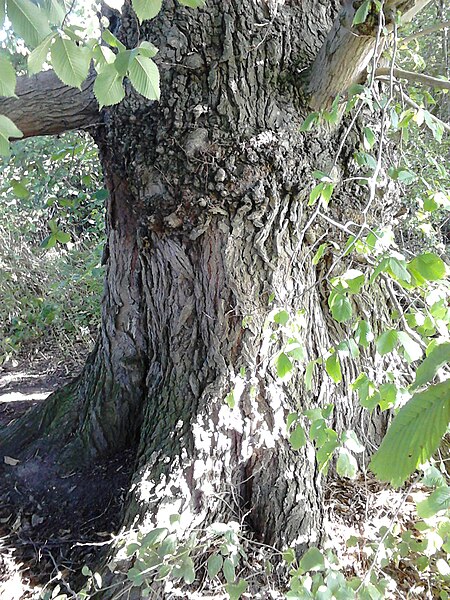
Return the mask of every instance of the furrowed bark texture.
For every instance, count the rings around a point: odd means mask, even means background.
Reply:
[[[90,127],[97,125],[100,121],[98,105],[93,93],[93,79],[89,78],[82,86],[81,90],[64,85],[58,78],[53,71],[47,71],[31,77],[23,76],[18,78],[16,89],[16,98],[0,98],[0,113],[8,116],[19,128],[25,137],[30,137],[42,135],[55,135],[70,130]]]
[[[61,436],[68,442],[63,457],[96,457],[137,445],[136,471],[123,526],[167,523],[171,514],[178,513],[186,531],[218,519],[245,519],[259,540],[282,547],[290,543],[302,549],[319,541],[322,515],[320,478],[311,444],[295,453],[287,441],[286,418],[290,412],[335,403],[335,427],[356,429],[368,440],[377,441],[383,433],[384,421],[369,418],[349,394],[348,387],[369,357],[343,360],[343,384],[334,385],[318,366],[311,391],[306,391],[302,369],[287,383],[277,376],[273,360],[282,347],[282,333],[273,340],[266,319],[272,307],[288,307],[299,322],[295,332],[304,347],[306,361],[317,358],[346,336],[345,329],[329,317],[325,276],[333,257],[330,253],[315,267],[311,260],[321,240],[334,237],[323,222],[306,229],[312,211],[307,206],[314,168],[327,171],[333,163],[339,133],[299,134],[299,127],[309,110],[297,88],[297,73],[312,62],[339,8],[339,3],[310,1],[278,3],[245,0],[209,4],[204,10],[190,11],[169,0],[157,18],[139,28],[139,40],[148,39],[161,49],[156,58],[161,74],[161,102],[152,104],[131,90],[122,104],[104,113],[104,123],[97,135],[110,196],[107,215],[106,279],[100,340],[82,376],[69,388],[63,408],[60,395],[50,399],[36,428],[36,414],[26,421],[28,441],[44,434],[43,447]],[[359,222],[364,202],[354,187],[337,189],[330,215],[337,220]],[[372,297],[361,299],[354,310],[380,328],[389,309]],[[132,48],[139,41],[135,18],[126,6],[122,22],[122,41]],[[343,151],[336,168],[343,180],[349,173],[352,148]],[[381,209],[373,202],[371,217],[381,222]],[[234,408],[224,401],[234,389]],[[58,429],[52,417],[56,410],[60,416]]]

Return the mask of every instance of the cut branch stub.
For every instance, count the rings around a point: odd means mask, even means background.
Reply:
[[[307,89],[309,107],[316,111],[330,108],[336,96],[345,92],[351,85],[364,79],[367,68],[374,54],[379,26],[379,17],[375,11],[374,3],[364,23],[353,25],[354,17],[360,2],[350,2],[345,3],[326,38],[310,70]],[[392,27],[397,11],[402,12],[404,23],[412,19],[431,0],[391,0],[384,4],[385,27],[384,31],[389,31]]]

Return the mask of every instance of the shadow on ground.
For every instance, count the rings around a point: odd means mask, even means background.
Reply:
[[[41,597],[43,588],[51,590],[60,581],[73,581],[73,574],[80,571],[83,565],[94,566],[119,526],[122,508],[130,481],[132,456],[123,454],[108,461],[100,463],[86,471],[77,471],[60,476],[53,465],[38,455],[22,463],[11,457],[0,455],[0,600],[16,600]],[[10,368],[2,367],[0,371],[0,431],[18,418],[34,405],[43,402],[57,388],[72,379],[64,368],[42,374],[42,365],[18,365]],[[79,580],[74,583],[81,586],[83,581]]]

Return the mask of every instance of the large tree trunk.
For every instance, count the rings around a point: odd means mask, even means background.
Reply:
[[[190,11],[168,0],[160,16],[138,29],[127,8],[122,21],[122,40],[132,46],[140,39],[149,39],[161,49],[156,59],[161,70],[161,103],[150,103],[131,90],[122,104],[106,112],[97,136],[110,195],[107,210],[106,280],[100,339],[82,375],[68,388],[54,395],[39,412],[39,424],[34,413],[8,432],[5,447],[45,447],[47,451],[65,444],[59,461],[86,461],[134,446],[137,452],[135,475],[124,522],[164,525],[172,513],[179,513],[186,531],[218,519],[245,518],[258,540],[281,547],[292,543],[300,549],[319,541],[322,515],[320,478],[311,445],[296,453],[288,444],[285,419],[290,412],[334,403],[336,428],[354,427],[375,441],[383,434],[383,422],[363,414],[349,393],[349,385],[361,368],[359,360],[348,359],[343,365],[343,382],[337,386],[318,368],[312,391],[305,390],[302,368],[287,382],[278,379],[272,362],[280,343],[272,340],[265,320],[273,306],[286,307],[292,315],[304,310],[306,325],[299,332],[307,360],[318,358],[345,335],[329,315],[324,276],[328,266],[312,266],[313,243],[327,231],[316,224],[305,230],[311,213],[307,206],[313,168],[327,169],[333,164],[339,132],[299,133],[299,127],[309,110],[297,86],[298,72],[310,65],[331,25],[339,2],[277,2],[209,2],[206,10]],[[338,219],[347,207],[354,221],[364,203],[353,189],[339,189],[336,202]],[[380,298],[373,318],[380,324],[389,311]],[[224,401],[235,385],[241,388],[233,409]],[[367,319],[373,313],[374,298],[357,307]],[[343,151],[337,170],[346,174],[349,152]]]

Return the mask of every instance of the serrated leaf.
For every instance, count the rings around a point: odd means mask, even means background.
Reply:
[[[15,96],[16,74],[15,70],[10,62],[4,55],[0,55],[0,96],[7,97]]]
[[[79,88],[88,75],[91,58],[91,53],[89,49],[85,47],[79,47],[72,40],[60,37],[58,37],[52,45],[50,50],[52,65],[56,74],[63,83],[70,86]]]
[[[210,579],[214,579],[218,574],[222,568],[223,564],[223,557],[219,554],[213,554],[208,558],[207,565],[207,572]]]
[[[102,69],[95,79],[93,91],[101,109],[104,106],[110,106],[121,102],[125,95],[125,92],[123,86],[123,77],[120,76],[113,64],[106,64]]]
[[[341,370],[340,363],[337,353],[333,353],[328,357],[326,361],[325,366],[326,371],[335,383],[338,383],[342,381],[342,374]]]
[[[9,118],[4,115],[0,115],[0,155],[4,156],[8,156],[10,152],[10,144],[9,142],[10,138],[22,138],[23,134],[17,127]]]
[[[276,360],[276,369],[278,377],[282,379],[292,370],[293,366],[292,362],[287,355],[282,351],[278,356]]]
[[[424,463],[431,457],[438,447],[442,437],[446,431],[450,418],[450,379],[445,382],[429,386],[425,391],[417,393],[403,406],[395,417],[377,452],[370,463],[370,469],[383,481],[389,481],[395,486],[401,485],[419,465]]]
[[[43,11],[38,8],[31,0],[7,0],[7,10],[8,18],[11,22],[15,33],[24,39],[24,41],[32,47],[37,47],[42,40],[51,33],[50,27],[47,19]]]
[[[417,512],[420,518],[429,518],[441,511],[450,508],[450,487],[446,486],[440,487],[433,492],[424,500],[417,504]]]
[[[346,477],[352,479],[356,476],[358,470],[356,458],[345,448],[341,448],[338,457],[336,465],[336,470],[338,474],[342,477]]]
[[[131,63],[129,69],[128,74],[130,81],[135,89],[143,96],[151,100],[159,100],[160,95],[159,80],[159,71],[156,65],[151,59],[141,55],[137,55]]]
[[[160,11],[162,7],[162,0],[132,0],[132,7],[141,24],[145,20],[153,19]]]
[[[416,374],[415,379],[410,390],[414,390],[433,380],[438,370],[445,364],[450,361],[450,343],[447,342],[442,344],[437,345],[416,369]]]
[[[295,428],[292,432],[289,437],[289,441],[291,445],[294,450],[298,450],[305,445],[307,440],[305,432],[303,428],[300,424],[297,424]]]
[[[43,63],[47,60],[48,55],[52,41],[56,34],[52,33],[51,35],[47,37],[32,51],[28,57],[28,71],[30,75],[36,74],[42,70]]]
[[[324,557],[322,553],[318,548],[312,547],[304,554],[299,563],[300,570],[304,573],[310,571],[319,571],[325,569],[325,561]]]

